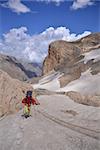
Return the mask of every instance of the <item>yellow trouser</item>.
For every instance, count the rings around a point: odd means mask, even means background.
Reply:
[[[31,106],[29,106],[25,105],[24,108],[24,114],[29,115],[31,114]]]

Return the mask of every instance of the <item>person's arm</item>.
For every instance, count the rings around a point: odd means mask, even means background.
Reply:
[[[22,101],[23,104],[26,104],[26,100],[25,97]]]
[[[37,105],[40,105],[39,101],[37,99],[33,99],[32,97],[32,104],[35,105],[33,104]]]

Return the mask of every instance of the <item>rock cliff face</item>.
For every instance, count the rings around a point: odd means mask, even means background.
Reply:
[[[16,79],[12,79],[9,75],[1,70],[0,71],[0,116],[2,116],[7,113],[10,113],[15,112],[21,109],[22,108],[21,101],[23,97],[24,97],[26,92],[28,89],[32,89],[32,87],[28,84],[22,82]]]
[[[56,41],[52,43],[51,43],[49,47],[48,54],[48,55],[44,61],[43,66],[43,74],[45,74],[52,70],[53,69],[60,64],[61,64],[66,61],[66,63],[69,63],[79,55],[80,55],[80,49],[70,43],[69,43],[65,41]]]
[[[60,78],[61,87],[65,86],[67,84],[71,81],[79,78],[81,74],[81,73],[85,71],[91,67],[92,73],[93,74],[100,72],[100,61],[94,61],[94,59],[90,59],[85,63],[84,64],[85,52],[88,56],[88,54],[86,53],[91,52],[90,56],[91,55],[98,55],[96,54],[91,54],[96,52],[93,52],[93,49],[98,49],[100,46],[100,33],[96,33],[90,35],[75,42],[69,42],[71,43],[64,41],[56,41],[50,44],[48,52],[48,56],[45,59],[43,65],[43,75],[45,75],[51,71],[53,70],[58,71],[65,74]],[[97,53],[99,53],[98,51]]]
[[[49,46],[48,55],[45,59],[43,65],[43,75],[47,74],[49,72],[54,69],[55,69],[60,65],[61,67],[61,64],[69,66],[71,65],[72,67],[73,63],[74,63],[82,59],[83,58],[82,54],[86,52],[91,51],[93,49],[100,48],[100,33],[94,33],[96,34],[92,34],[79,40],[74,42],[58,41],[52,42]]]

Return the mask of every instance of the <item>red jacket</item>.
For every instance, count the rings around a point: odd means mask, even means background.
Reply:
[[[32,105],[30,104],[36,105],[40,104],[34,99],[29,97],[26,98],[25,97],[22,101],[22,103],[26,105],[27,103],[29,107],[30,106]]]

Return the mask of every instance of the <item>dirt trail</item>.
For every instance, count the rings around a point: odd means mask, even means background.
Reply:
[[[75,124],[69,123],[71,122],[66,122],[49,114],[45,112],[42,110],[37,110],[37,112],[41,114],[45,117],[60,125],[62,126],[70,129],[83,134],[90,137],[95,139],[100,140],[100,131],[93,130],[88,128],[85,128],[81,126]]]
[[[98,139],[100,138],[99,134],[100,132],[98,131],[100,131],[98,126],[91,129],[91,126],[87,131],[86,127],[82,128],[81,129],[80,124],[73,123],[74,117],[78,118],[78,116],[72,116],[68,114],[62,113],[64,112],[58,111],[66,108],[67,109],[65,105],[65,97],[61,96],[55,96],[57,95],[53,96],[42,96],[38,97],[39,100],[41,104],[40,106],[36,106],[32,108],[32,117],[26,119],[21,117],[22,111],[14,115],[10,115],[6,117],[0,121],[0,150],[99,150],[100,148],[100,143]],[[60,104],[60,100],[62,100],[63,105]],[[54,103],[58,103],[56,104],[54,108]],[[76,127],[72,125],[77,125]],[[79,109],[78,112],[79,114]],[[70,118],[69,120],[67,119]]]

